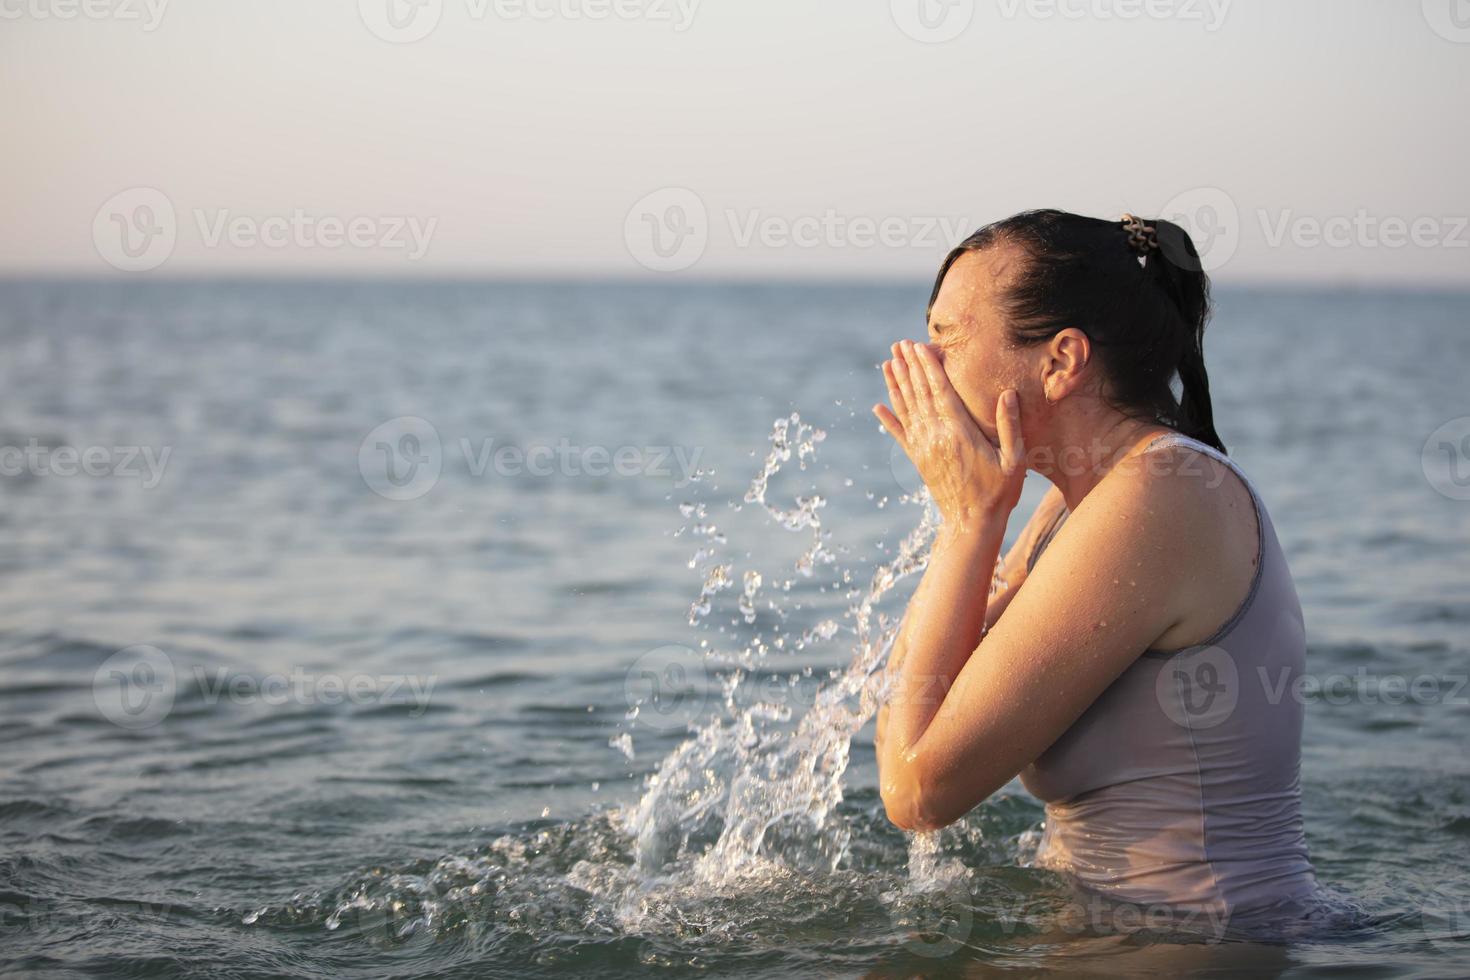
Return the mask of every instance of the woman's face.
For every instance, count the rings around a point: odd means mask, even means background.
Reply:
[[[1013,250],[1002,244],[981,251],[964,253],[948,270],[931,310],[928,328],[930,345],[936,351],[953,386],[979,426],[994,443],[998,438],[995,415],[998,397],[1006,388],[1015,388],[1020,396],[1023,431],[1029,410],[1039,397],[1034,379],[1028,379],[1029,366],[1037,351],[1013,344],[1005,328],[998,301],[1014,270]]]

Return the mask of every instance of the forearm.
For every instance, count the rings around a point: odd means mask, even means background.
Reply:
[[[942,529],[934,545],[927,570],[906,611],[886,669],[891,694],[879,720],[881,729],[880,764],[898,758],[917,742],[937,712],[954,679],[981,641],[986,619],[989,588],[1000,551],[1006,522],[1000,518],[979,523],[962,533]]]

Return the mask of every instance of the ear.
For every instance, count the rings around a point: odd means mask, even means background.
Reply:
[[[1091,358],[1091,341],[1084,332],[1076,328],[1064,328],[1047,341],[1042,367],[1041,383],[1043,392],[1048,402],[1055,404],[1080,387],[1083,383],[1087,367]]]

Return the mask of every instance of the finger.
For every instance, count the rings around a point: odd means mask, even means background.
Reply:
[[[925,371],[916,350],[916,346],[910,341],[903,341],[901,345],[902,359],[906,369],[909,383],[915,402],[910,404],[929,414],[933,413],[933,397]]]
[[[918,345],[918,355],[920,363],[928,380],[936,410],[957,419],[972,419],[965,405],[947,376],[933,348],[928,345]]]
[[[912,373],[909,369],[900,346],[900,354],[892,362],[892,372],[904,402],[907,414],[900,416],[904,423],[906,428],[910,425],[916,413],[920,412],[922,407],[913,386]]]
[[[905,431],[900,421],[889,408],[880,403],[874,406],[873,412],[886,431],[898,442],[901,447],[906,447]]]
[[[899,383],[895,370],[895,361],[886,361],[883,366],[883,372],[894,414],[906,428],[909,418],[909,407]]]
[[[1008,389],[1003,392],[998,400],[996,417],[998,434],[1000,443],[999,454],[1003,471],[1011,476],[1023,465],[1024,455],[1024,443],[1021,429],[1019,395],[1015,389]]]

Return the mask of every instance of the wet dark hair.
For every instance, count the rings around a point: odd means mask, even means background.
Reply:
[[[1024,212],[981,228],[948,254],[938,274],[929,304],[931,311],[947,271],[962,255],[1004,243],[1019,248],[1023,264],[1000,302],[1013,340],[1024,345],[1042,343],[1069,326],[1086,333],[1099,359],[1113,406],[1129,415],[1158,422],[1225,452],[1215,428],[1202,346],[1204,330],[1211,312],[1208,281],[1197,250],[1185,229],[1159,218],[1144,221],[1156,229],[1158,244],[1141,259],[1121,221],[1097,219],[1050,209]],[[1181,391],[1176,398],[1172,381],[1177,374]]]

